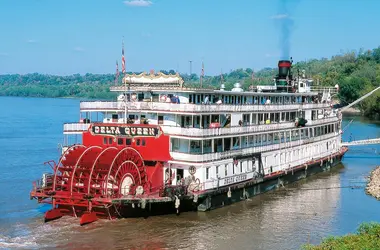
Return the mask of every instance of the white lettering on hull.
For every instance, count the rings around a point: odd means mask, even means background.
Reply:
[[[240,182],[246,180],[247,180],[247,174],[242,174],[240,175],[234,176],[225,178],[224,181],[224,185],[232,184],[235,183]]]
[[[93,134],[98,135],[111,135],[132,136],[158,136],[159,134],[159,130],[158,128],[150,127],[133,127],[127,126],[129,127],[102,126],[93,126],[91,130]]]

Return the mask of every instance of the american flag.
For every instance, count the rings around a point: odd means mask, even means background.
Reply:
[[[116,72],[115,83],[119,82],[118,81],[119,74],[118,61],[116,61]]]
[[[202,67],[201,76],[204,77],[204,63],[202,61]]]
[[[124,75],[126,71],[125,67],[125,63],[124,50],[124,41],[122,44],[122,72]]]

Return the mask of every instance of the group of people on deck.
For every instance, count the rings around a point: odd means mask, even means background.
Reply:
[[[167,103],[173,103],[180,104],[180,100],[178,96],[179,95],[169,95],[167,99],[166,100]]]

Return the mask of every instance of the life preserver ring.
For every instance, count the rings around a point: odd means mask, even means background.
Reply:
[[[190,174],[190,175],[194,175],[196,172],[196,167],[194,166],[190,166],[188,170]]]
[[[167,100],[167,96],[165,95],[161,95],[160,100],[161,98],[161,101],[165,102]]]

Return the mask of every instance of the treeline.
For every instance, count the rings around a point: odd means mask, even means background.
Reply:
[[[320,250],[343,249],[380,249],[380,224],[375,222],[370,223],[362,223],[355,234],[348,234],[343,236],[335,237],[329,237],[323,240],[320,245],[313,245],[309,244],[302,246],[302,249],[309,250]]]
[[[114,76],[111,74],[87,74],[83,75],[77,74],[69,76],[63,76],[45,75],[36,73],[23,75],[16,74],[8,75],[0,75],[0,95],[5,96],[43,97],[76,97],[80,98],[109,99],[115,97],[115,94],[109,91],[109,83],[114,81]]]
[[[364,50],[342,53],[329,59],[325,58],[299,62],[293,65],[293,74],[302,70],[306,70],[306,76],[314,78],[314,83],[323,86],[334,86],[337,84],[341,87],[338,96],[343,105],[350,103],[376,87],[380,85],[380,47],[375,49],[364,51]],[[109,91],[110,86],[115,83],[115,74],[90,74],[88,73],[84,75],[76,74],[69,76],[57,76],[34,73],[32,74],[20,75],[16,74],[10,75],[0,75],[0,95],[7,96],[54,97],[72,97],[102,99],[110,99],[115,98],[116,94]],[[214,76],[205,76],[203,79],[203,86],[215,88],[219,88],[222,79],[227,91],[232,89],[235,82],[241,83],[244,89],[248,90],[250,85],[265,85],[272,84],[273,78],[278,72],[278,68],[265,68],[259,71],[255,72],[250,68],[243,69],[241,68],[222,75]],[[358,106],[365,116],[372,117],[380,119],[380,90],[362,102]],[[200,76],[196,74],[182,74],[186,87],[199,86]],[[175,70],[161,70],[161,72],[174,74]],[[121,78],[120,76],[117,84],[121,84]],[[276,65],[277,61],[272,62]],[[142,72],[134,72],[138,74]]]
[[[363,95],[380,86],[380,47],[377,48],[372,50],[360,50],[357,52],[350,52],[335,56],[330,59],[324,58],[320,60],[309,60],[311,61],[297,63],[296,68],[305,69],[309,75],[313,77],[314,81],[326,86],[333,86],[337,84],[341,87],[338,96],[342,105],[346,105],[354,101]],[[371,118],[380,119],[380,90],[368,97],[357,105],[364,115]]]

